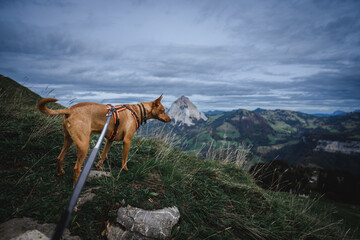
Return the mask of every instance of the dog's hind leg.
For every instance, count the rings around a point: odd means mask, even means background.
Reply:
[[[57,175],[59,176],[64,174],[66,172],[63,169],[63,161],[64,157],[71,145],[73,141],[68,133],[64,133],[64,144],[62,149],[58,157],[57,158]]]
[[[127,165],[127,160],[130,147],[131,141],[131,137],[130,139],[126,138],[123,141],[123,146],[122,163],[122,167],[124,170],[128,170]]]
[[[86,138],[88,139],[83,139],[80,141],[77,139],[73,139],[76,145],[77,149],[77,160],[74,169],[74,178],[73,187],[75,187],[75,185],[80,174],[82,165],[86,157],[88,151],[90,139],[90,136]]]
[[[104,149],[100,157],[100,159],[98,163],[96,165],[97,169],[101,171],[103,170],[102,165],[106,158],[110,148],[113,141],[111,141],[107,139]]]

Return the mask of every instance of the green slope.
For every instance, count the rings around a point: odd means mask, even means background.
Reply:
[[[20,105],[32,106],[37,104],[37,103],[41,98],[39,95],[33,92],[32,91],[13,80],[0,74],[0,99],[3,104],[15,105],[22,104]]]
[[[233,164],[226,164],[212,160],[201,160],[194,156],[181,152],[162,140],[135,138],[132,143],[129,157],[128,172],[121,171],[121,143],[113,144],[104,168],[112,173],[113,177],[94,181],[86,185],[85,189],[97,186],[101,187],[97,192],[94,201],[86,203],[77,213],[73,214],[69,227],[72,234],[79,235],[84,239],[104,239],[101,235],[107,220],[113,221],[116,208],[124,203],[147,209],[153,209],[177,205],[182,215],[178,225],[174,227],[171,238],[178,239],[339,239],[360,237],[352,225],[345,225],[339,216],[320,201],[315,199],[305,199],[289,194],[266,191],[257,186],[251,176]],[[56,158],[62,147],[61,117],[49,118],[37,112],[36,107],[19,106],[17,114],[6,111],[0,111],[1,133],[7,132],[6,138],[2,138],[0,143],[2,160],[0,164],[0,223],[15,217],[31,217],[43,222],[56,223],[66,206],[72,190],[73,167],[76,159],[75,148],[71,149],[64,161],[66,174],[60,177],[56,176]],[[92,137],[91,145],[95,145],[96,137]],[[5,105],[1,103],[1,109],[5,109]]]

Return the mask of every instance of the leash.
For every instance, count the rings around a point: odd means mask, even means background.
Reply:
[[[74,187],[67,209],[63,213],[60,220],[57,225],[54,233],[51,239],[54,240],[59,240],[63,233],[70,220],[71,214],[76,204],[90,171],[98,152],[108,127],[113,113],[116,112],[115,108],[110,108],[107,114],[107,119],[96,144],[87,160],[83,169],[81,172],[76,184],[75,189]]]

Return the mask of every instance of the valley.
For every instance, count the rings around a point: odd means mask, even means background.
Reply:
[[[245,146],[251,150],[251,158],[261,159],[265,162],[280,159],[290,164],[328,169],[349,171],[355,174],[360,174],[360,113],[356,112],[335,116],[323,117],[287,110],[273,110],[257,109],[253,111],[240,109],[227,112],[215,111],[210,114],[206,114],[206,118],[195,118],[189,115],[189,112],[197,116],[201,115],[194,104],[186,97],[181,97],[175,102],[183,109],[171,107],[168,112],[173,119],[173,123],[163,127],[162,131],[174,134],[180,141],[181,148],[189,151],[206,153],[211,148],[230,148],[234,149]],[[159,128],[159,123],[152,122],[144,128],[150,129]],[[253,159],[249,159],[250,164],[254,163]]]

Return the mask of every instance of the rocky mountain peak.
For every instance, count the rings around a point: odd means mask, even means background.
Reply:
[[[182,96],[174,102],[171,106],[168,112],[168,115],[173,119],[173,123],[177,124],[178,125],[185,125],[190,126],[194,125],[197,121],[202,120],[206,121],[208,119],[205,115],[204,113],[198,111],[197,107],[190,101],[188,97],[184,96]]]

